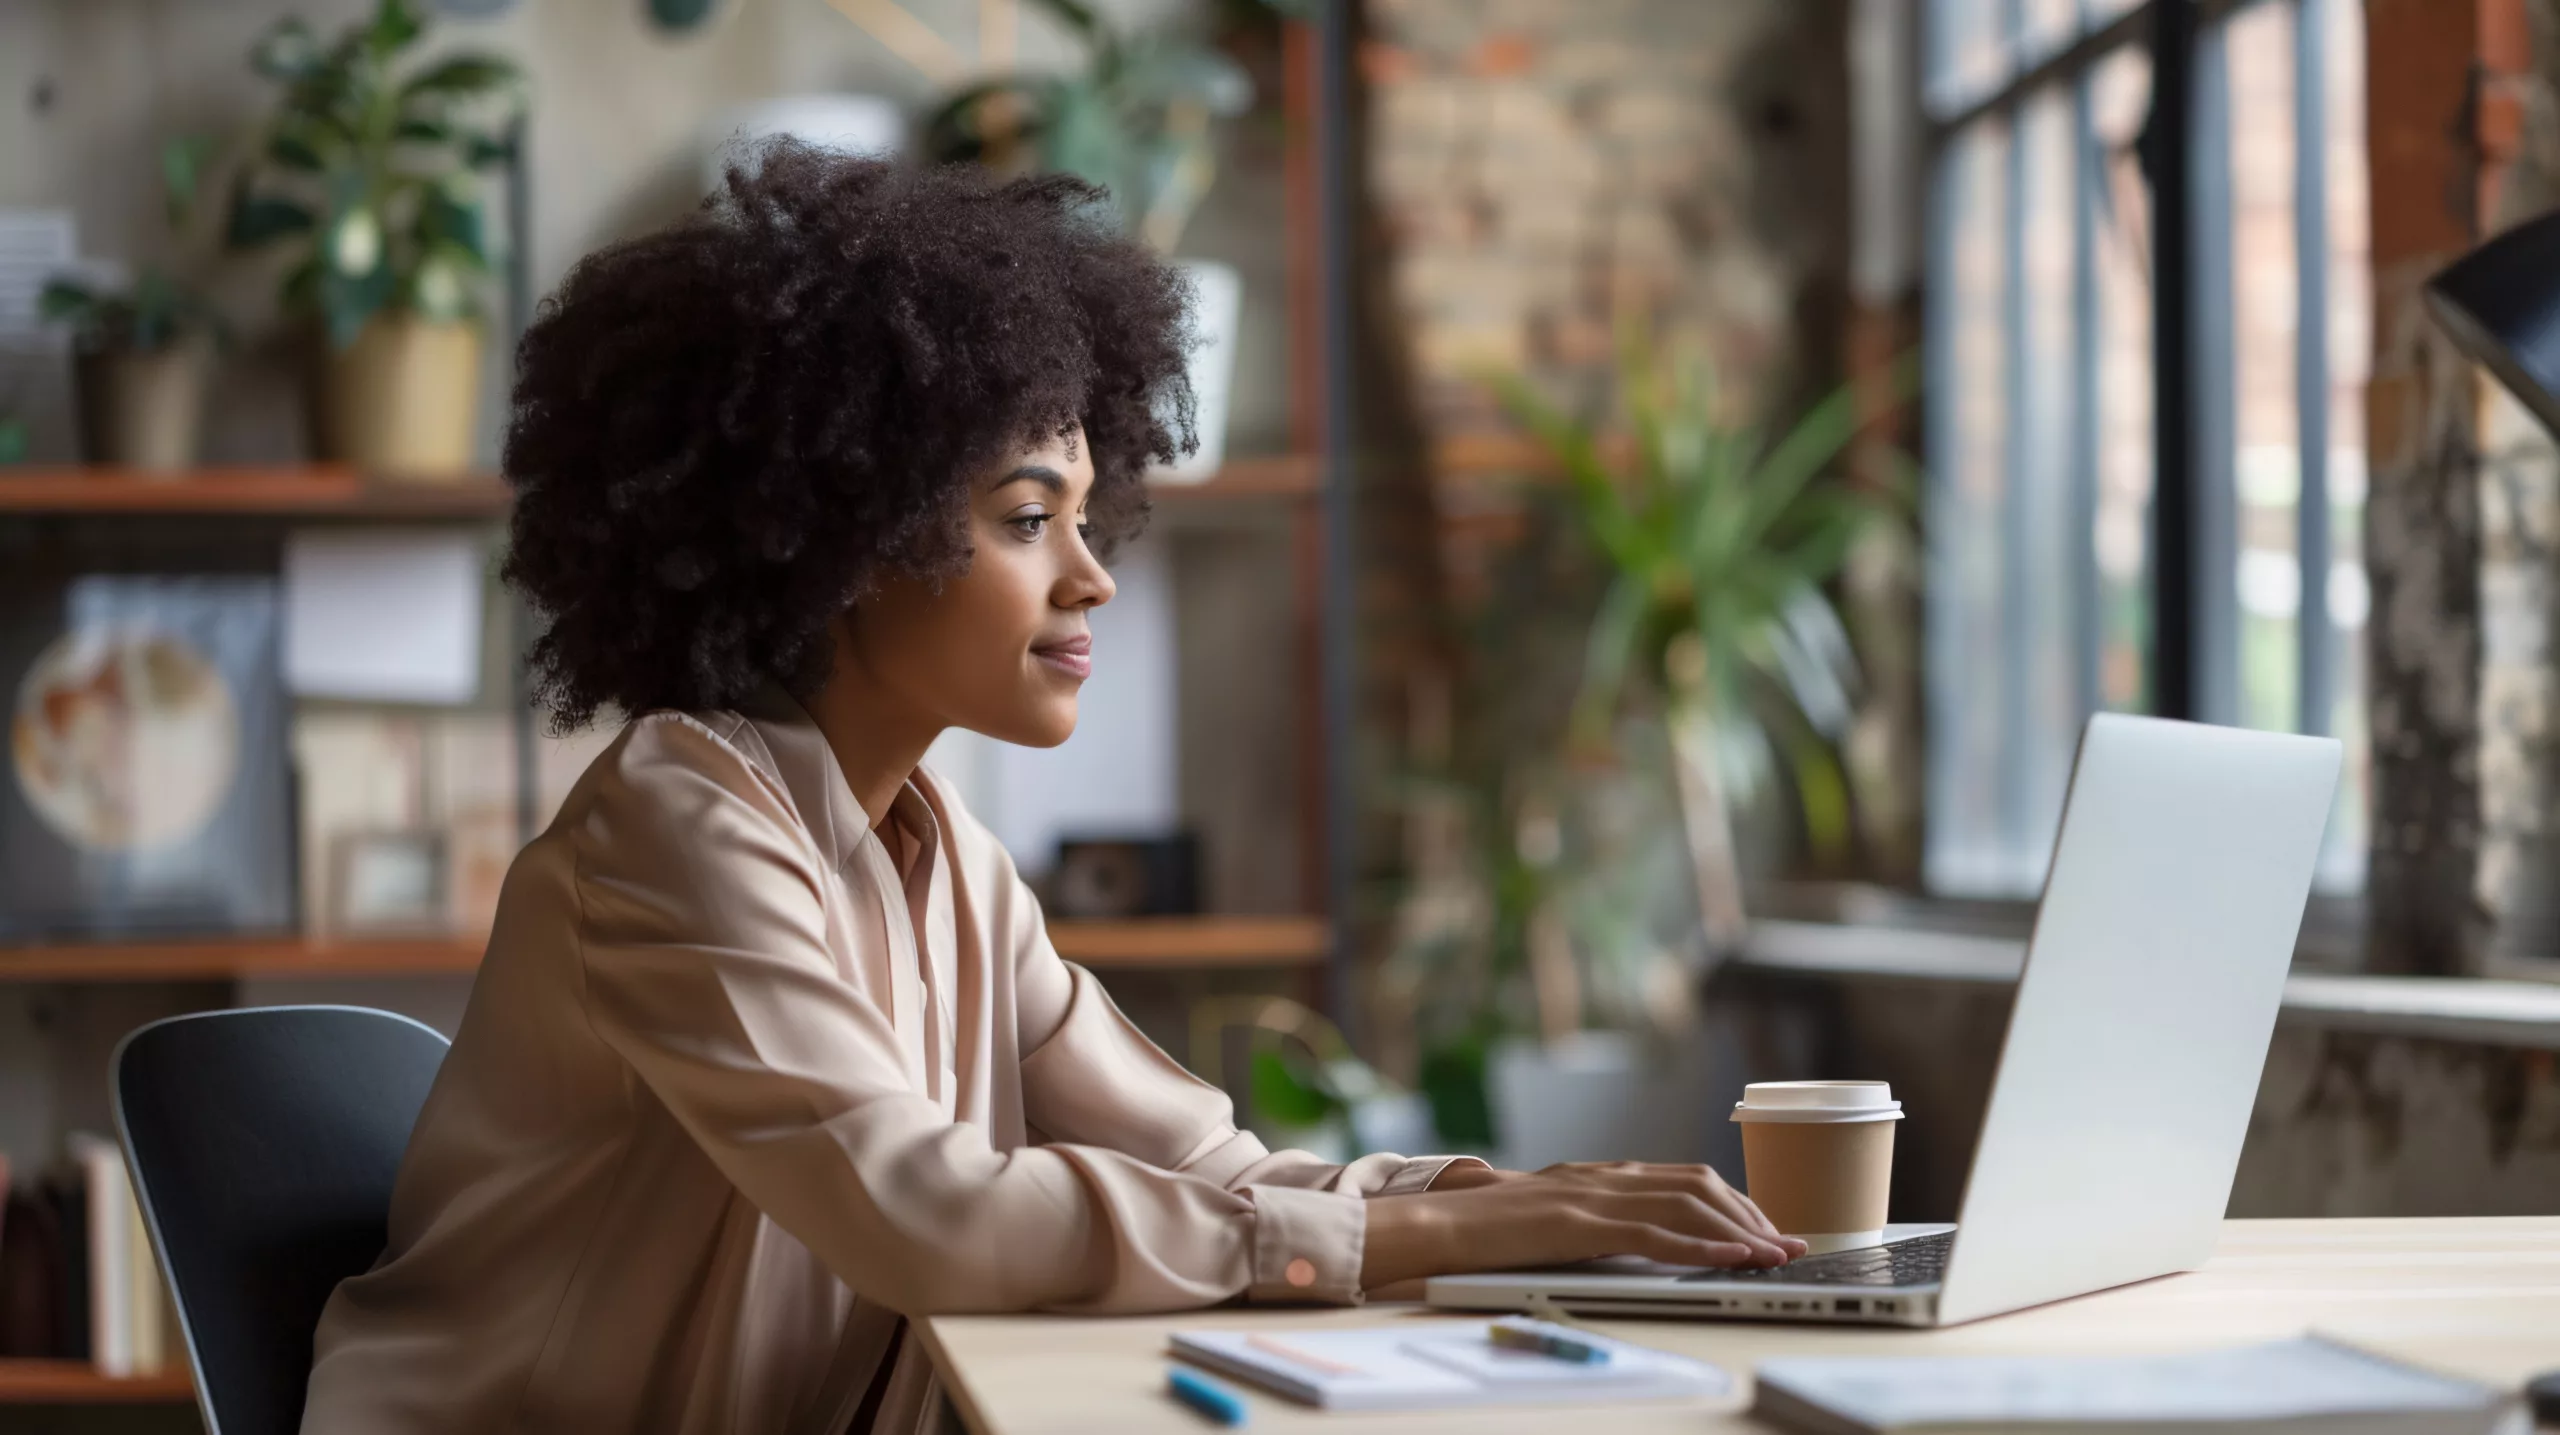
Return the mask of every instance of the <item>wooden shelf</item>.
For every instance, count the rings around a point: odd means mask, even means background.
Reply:
[[[444,481],[382,482],[342,466],[206,467],[175,475],[101,467],[0,467],[0,514],[105,515],[109,514],[246,515],[420,519],[497,518],[507,513],[512,495],[502,478],[479,473]],[[1212,478],[1200,483],[1150,483],[1150,496],[1161,503],[1186,505],[1224,500],[1311,497],[1322,488],[1319,461],[1312,455],[1286,454],[1230,459]]]
[[[255,976],[379,976],[471,973],[481,960],[483,942],[450,937],[315,941],[288,936],[261,938],[174,939],[162,942],[73,944],[0,948],[0,981],[89,981],[226,980]]]
[[[1310,498],[1322,492],[1321,461],[1312,453],[1229,457],[1212,477],[1199,483],[1149,482],[1148,496],[1158,504],[1187,504],[1237,499]]]
[[[0,1358],[0,1405],[31,1404],[192,1403],[195,1397],[190,1375],[181,1368],[145,1376],[109,1377],[86,1362],[52,1359]]]
[[[0,513],[47,514],[135,514],[332,516],[460,519],[500,517],[509,509],[510,491],[495,475],[466,475],[447,481],[390,482],[370,479],[345,466],[305,466],[206,468],[175,475],[99,467],[0,468]]]
[[[457,937],[313,941],[285,936],[0,947],[0,981],[225,981],[251,977],[354,977],[471,974],[481,961],[484,941]],[[1328,956],[1330,937],[1324,921],[1301,917],[1209,917],[1100,921],[1058,921],[1051,925],[1052,940],[1063,957],[1097,968],[1263,968],[1320,965]]]
[[[1052,942],[1062,957],[1094,968],[1195,970],[1213,968],[1266,968],[1322,965],[1329,955],[1331,935],[1324,920],[1307,917],[1272,916],[1264,917],[1183,917],[1104,921],[1055,920],[1049,925]]]

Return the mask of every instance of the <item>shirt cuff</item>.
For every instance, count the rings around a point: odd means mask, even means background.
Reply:
[[[1256,1207],[1252,1257],[1252,1283],[1244,1294],[1252,1303],[1311,1303],[1356,1304],[1362,1299],[1360,1276],[1364,1256],[1366,1212],[1362,1197],[1294,1187],[1251,1185],[1243,1188]]]
[[[1386,1183],[1371,1194],[1375,1196],[1390,1196],[1414,1193],[1430,1189],[1442,1172],[1454,1166],[1488,1167],[1488,1163],[1477,1157],[1462,1156],[1432,1156],[1408,1158]]]

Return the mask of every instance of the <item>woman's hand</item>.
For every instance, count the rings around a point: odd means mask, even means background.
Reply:
[[[1362,1284],[1371,1289],[1422,1276],[1562,1264],[1611,1255],[1633,1255],[1685,1266],[1777,1265],[1806,1253],[1803,1241],[1781,1235],[1753,1203],[1705,1165],[1563,1164],[1529,1174],[1465,1167],[1446,1170],[1427,1192],[1369,1200]]]

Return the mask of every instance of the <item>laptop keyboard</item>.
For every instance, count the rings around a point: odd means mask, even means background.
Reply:
[[[1949,1231],[1868,1248],[1808,1256],[1774,1268],[1701,1270],[1679,1278],[1684,1281],[1702,1281],[1804,1285],[1899,1287],[1933,1284],[1940,1280],[1956,1233]]]

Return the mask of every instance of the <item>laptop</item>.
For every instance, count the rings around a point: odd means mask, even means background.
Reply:
[[[1426,1299],[1440,1307],[1932,1326],[1955,1324],[2200,1266],[2214,1251],[2342,764],[2338,741],[2105,714],[2086,725],[1982,1127],[1954,1227],[1894,1228],[1883,1246],[1807,1257],[1769,1270],[1693,1270],[1620,1260],[1559,1269],[1432,1278]]]

